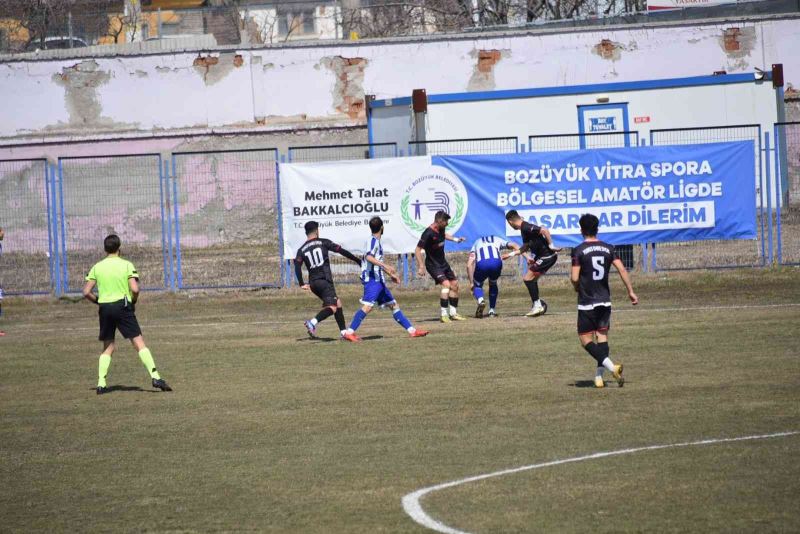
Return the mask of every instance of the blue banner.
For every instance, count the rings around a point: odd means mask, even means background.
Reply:
[[[592,213],[600,217],[600,233],[603,239],[616,244],[649,242],[653,243],[715,239],[752,239],[756,237],[756,176],[755,149],[753,141],[725,143],[494,155],[432,157],[432,165],[446,169],[463,184],[469,204],[457,233],[468,238],[466,243],[448,248],[465,250],[472,241],[483,235],[518,237],[519,233],[506,224],[504,214],[514,208],[526,220],[549,229],[557,246],[574,246],[582,242],[578,220],[583,213]]]

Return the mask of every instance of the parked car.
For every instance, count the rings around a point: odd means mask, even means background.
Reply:
[[[29,43],[26,47],[26,51],[37,51],[43,49],[64,49],[85,47],[90,46],[84,40],[78,37],[60,36],[45,37],[44,46],[42,46],[41,40],[37,39]]]

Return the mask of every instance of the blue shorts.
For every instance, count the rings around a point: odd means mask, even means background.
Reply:
[[[388,305],[396,302],[385,283],[377,281],[369,281],[363,283],[363,296],[360,302],[365,305],[374,306],[376,305],[381,306]]]
[[[480,287],[487,278],[491,281],[496,281],[500,276],[502,272],[503,263],[501,259],[497,258],[493,258],[489,259],[481,260],[477,262],[474,274],[474,283]]]

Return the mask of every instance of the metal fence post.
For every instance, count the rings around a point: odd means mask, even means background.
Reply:
[[[284,261],[283,258],[285,245],[284,244],[283,219],[281,194],[280,179],[280,165],[284,160],[285,156],[281,153],[274,163],[275,167],[276,193],[276,204],[278,215],[277,219],[278,223],[278,255],[280,259],[280,277],[282,287],[286,288],[290,286],[290,271],[288,261]],[[289,152],[291,157],[291,148]]]
[[[182,289],[183,285],[182,277],[181,256],[180,233],[180,223],[178,205],[179,203],[177,181],[178,183],[175,159],[173,156],[172,161],[172,185],[175,234],[175,251],[176,257],[177,289]]]
[[[58,221],[57,196],[56,188],[57,170],[56,166],[51,166],[49,178],[50,188],[51,223],[50,230],[52,234],[52,251],[51,253],[54,270],[54,289],[55,295],[62,295],[61,274],[61,264],[58,231],[59,226]]]
[[[162,190],[164,191],[163,199],[164,203],[162,206],[162,221],[166,218],[166,231],[167,237],[166,241],[167,251],[169,276],[168,289],[172,291],[176,290],[175,284],[174,267],[174,257],[173,253],[171,197],[168,178],[169,172],[169,164],[166,160],[160,163],[161,167],[160,177]],[[165,273],[165,286],[167,283],[167,278]]]
[[[163,276],[165,289],[170,289],[167,266],[168,262],[168,258],[167,233],[165,217],[165,202],[164,179],[164,162],[161,156],[159,156],[159,187],[160,203],[161,225],[162,254],[163,266]]]
[[[52,223],[53,218],[51,213],[52,205],[50,198],[50,190],[51,192],[50,179],[51,169],[48,161],[45,161],[44,167],[45,173],[44,177],[45,183],[46,210],[47,214],[48,242],[48,250],[47,254],[50,286],[51,292],[55,290],[55,282],[53,258],[53,246]]]
[[[777,261],[779,265],[783,263],[782,258],[782,237],[781,214],[781,209],[783,201],[783,170],[781,166],[783,148],[785,145],[785,141],[779,133],[779,124],[774,124],[774,135],[776,152],[775,163],[774,167],[776,180],[776,221],[777,253]]]
[[[63,180],[63,171],[62,162],[59,158],[58,167],[58,190],[60,213],[61,217],[60,221],[61,231],[61,246],[60,257],[62,265],[61,294],[68,292],[69,287],[68,270],[68,260],[66,248],[66,217],[64,207]]]
[[[768,237],[768,257],[769,264],[773,264],[774,260],[773,251],[773,221],[771,185],[772,175],[770,171],[770,163],[771,161],[770,132],[764,132],[764,165],[763,165],[766,184],[765,188],[767,197],[767,215],[768,219],[767,223]]]
[[[756,167],[758,171],[758,178],[759,208],[761,222],[760,224],[761,236],[761,267],[766,265],[765,231],[764,189],[763,184],[764,175],[762,163],[763,153],[761,129],[759,124],[758,131],[758,145],[756,155],[757,153],[758,160],[756,163]]]

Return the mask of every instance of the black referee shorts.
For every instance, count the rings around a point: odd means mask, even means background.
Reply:
[[[99,340],[114,342],[116,330],[119,330],[122,335],[125,339],[131,339],[141,335],[141,330],[131,305],[126,306],[126,302],[124,299],[111,303],[104,303],[99,305],[99,323],[100,327]]]
[[[579,335],[589,334],[593,333],[606,334],[610,328],[611,306],[597,306],[589,310],[578,310],[577,329]]]
[[[322,279],[310,281],[310,288],[313,294],[321,299],[324,307],[333,306],[337,306],[338,298],[333,281]]]

